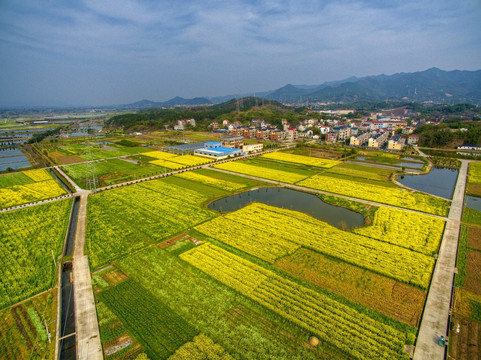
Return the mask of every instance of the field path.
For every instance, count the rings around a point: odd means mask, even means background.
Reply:
[[[90,360],[103,359],[103,355],[102,350],[96,311],[92,289],[90,270],[88,260],[88,256],[84,255],[85,238],[87,219],[87,202],[90,191],[80,191],[80,202],[73,257],[73,272],[74,298],[76,321],[77,349],[77,360],[89,359]]]
[[[447,222],[433,276],[420,326],[413,359],[418,360],[444,359],[445,349],[437,344],[437,342],[440,336],[446,336],[448,326],[449,314],[458,242],[461,217],[462,213],[468,166],[469,161],[465,160],[461,160],[462,164],[460,169]]]

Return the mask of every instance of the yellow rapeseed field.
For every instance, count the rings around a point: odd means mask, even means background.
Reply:
[[[438,215],[446,216],[450,203],[449,201],[421,193],[394,188],[390,188],[378,185],[370,184],[338,178],[321,175],[315,175],[297,184],[299,185],[329,192],[377,202],[401,207]]]
[[[292,154],[283,152],[273,152],[262,155],[263,159],[264,158],[282,161],[300,164],[318,167],[326,168],[330,168],[337,165],[342,163],[339,161],[333,160],[314,157],[299,155]]]
[[[214,166],[217,168],[244,174],[273,180],[282,182],[291,183],[295,183],[306,178],[306,176],[296,173],[273,169],[265,167],[248,164],[243,163],[238,161],[228,162],[216,165]]]

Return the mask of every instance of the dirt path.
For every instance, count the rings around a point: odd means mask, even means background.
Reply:
[[[96,311],[92,289],[90,272],[88,260],[88,256],[84,255],[85,238],[87,218],[87,203],[89,191],[81,191],[78,220],[77,225],[73,258],[73,273],[74,297],[76,320],[77,348],[77,359],[81,360],[86,359],[92,360],[99,359],[103,359],[103,356],[97,319]]]
[[[459,173],[447,222],[434,272],[432,281],[429,290],[417,340],[413,360],[420,360],[444,359],[445,349],[436,343],[440,336],[446,336],[448,324],[452,287],[455,267],[461,217],[462,213],[468,166],[469,161],[461,160],[462,164]]]

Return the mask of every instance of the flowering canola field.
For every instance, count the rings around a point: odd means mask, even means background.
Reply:
[[[0,308],[19,301],[51,287],[56,281],[56,268],[53,263],[52,252],[57,257],[61,252],[71,205],[71,200],[61,200],[45,204],[4,213],[0,215],[0,251],[2,255],[0,259]]]
[[[225,180],[215,178],[192,171],[187,171],[189,172],[185,172],[177,174],[174,176],[200,183],[217,188],[228,191],[232,191],[244,188],[246,186],[241,184]]]
[[[326,223],[300,212],[275,207],[259,203],[253,203],[239,210],[197,226],[196,230],[264,260],[272,262],[285,255],[293,253],[300,246],[307,247],[325,254],[390,277],[400,281],[418,286],[424,289],[428,286],[434,262],[432,257],[405,248],[367,237],[338,229]]]
[[[446,200],[416,192],[414,193],[396,188],[392,188],[343,179],[320,175],[315,175],[307,179],[298,183],[298,185],[312,188],[320,190],[353,197],[406,208],[443,216],[447,214],[450,202]]]
[[[149,162],[150,163],[156,165],[165,167],[174,170],[206,164],[214,161],[214,160],[197,156],[191,155],[184,155],[180,156],[176,155],[176,154],[158,151],[144,152],[142,155],[150,157],[157,159]]]
[[[481,185],[481,162],[473,162],[469,164],[469,178],[468,176],[469,183]]]
[[[66,192],[53,178],[46,169],[40,169],[34,170],[23,171],[21,174],[25,175],[21,182],[22,184],[17,185],[7,179],[1,179],[2,184],[3,183],[11,185],[4,188],[0,188],[0,208],[5,208],[55,197],[65,194]],[[17,174],[6,174],[1,176],[6,178],[15,176],[15,178],[19,178],[18,172]]]
[[[269,159],[282,161],[312,166],[324,168],[329,168],[333,167],[342,163],[342,162],[334,160],[320,158],[293,154],[282,152],[273,152],[262,155],[261,157]]]
[[[292,184],[302,180],[307,176],[296,173],[273,169],[265,167],[248,164],[243,163],[239,161],[233,161],[215,165],[214,167],[221,169],[254,176]]]
[[[429,255],[436,253],[440,243],[444,229],[444,221],[440,219],[429,216],[391,208],[381,207],[376,212],[371,226],[364,227],[352,230],[356,233],[393,244],[404,247]]]
[[[327,341],[352,357],[358,359],[409,359],[408,354],[404,352],[404,345],[408,341],[406,334],[377,321],[338,301],[279,276],[272,272],[211,244],[207,243],[184,253],[180,257],[219,281],[236,290],[295,323],[311,331],[323,340]]]

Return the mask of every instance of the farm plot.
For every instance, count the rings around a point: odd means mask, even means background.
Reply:
[[[246,187],[246,185],[240,184],[225,180],[218,179],[210,176],[204,175],[194,171],[187,172],[183,172],[174,176],[200,183],[217,188],[228,191],[233,191],[241,189]]]
[[[176,351],[169,359],[170,360],[204,359],[211,360],[209,359],[228,360],[235,360],[230,354],[226,353],[224,349],[219,345],[214,343],[213,341],[203,334],[199,334],[198,336],[194,337],[193,341],[185,344]]]
[[[52,255],[57,256],[61,254],[72,200],[63,200],[0,214],[0,252],[2,256],[0,260],[0,308],[10,305],[51,287],[56,281],[56,268],[53,262]]]
[[[293,184],[306,178],[305,175],[298,174],[294,172],[289,172],[256,165],[248,164],[241,162],[237,161],[233,161],[215,165],[214,167],[221,169],[235,172],[248,175],[282,182],[291,183]]]
[[[0,359],[55,359],[55,341],[48,342],[48,336],[44,326],[44,320],[48,325],[48,330],[51,335],[52,340],[55,339],[56,331],[56,313],[57,309],[56,290],[51,290],[27,301],[10,308],[6,309],[0,311],[0,346]]]
[[[342,163],[339,161],[321,158],[293,154],[289,153],[281,152],[272,152],[262,155],[262,158],[266,158],[272,160],[299,164],[317,167],[324,168],[331,168]]]
[[[390,317],[412,326],[416,328],[420,320],[426,293],[421,290],[386,277],[344,262],[333,259],[308,249],[301,248],[291,255],[282,258],[275,262],[276,267],[292,275],[364,305],[372,308]]]
[[[86,163],[64,166],[61,168],[80,186],[85,188],[86,182],[86,177],[92,178],[94,169],[99,182],[100,186],[105,186],[121,182],[125,182],[137,178],[147,177],[163,172],[163,169],[157,166],[150,164],[143,164],[139,165],[134,163],[119,159],[111,159],[107,160],[96,161],[96,162],[87,167]]]
[[[213,162],[214,160],[197,156],[189,155],[182,155],[184,156],[179,156],[172,158],[169,159],[169,161],[175,162],[183,165],[187,167],[189,167],[201,165]]]
[[[166,359],[171,355],[182,345],[187,342],[192,340],[198,333],[198,331],[155,298],[144,288],[133,280],[127,280],[98,294],[97,297],[106,304],[109,309],[117,316],[129,331],[142,345],[148,356],[152,359]]]
[[[440,219],[425,215],[418,214],[401,210],[384,207],[380,207],[376,212],[374,218],[373,225],[353,230],[355,233],[383,241],[413,250],[428,255],[433,255],[437,252],[442,236],[444,228],[444,221]]]
[[[174,311],[190,324],[222,347],[235,358],[256,359],[270,358],[296,360],[320,359],[325,360],[341,360],[346,358],[326,342],[320,342],[320,353],[307,346],[309,332],[226,286],[175,256],[157,247],[150,247],[117,261],[118,266],[132,278],[148,290],[164,304]]]
[[[143,247],[160,241],[215,216],[213,212],[201,208],[200,205],[208,199],[207,195],[170,183],[167,179],[151,181],[103,192],[90,197],[88,203],[87,244],[92,268],[109,263],[114,259],[126,255]]]
[[[481,185],[481,162],[473,162],[469,164],[469,174],[468,179],[469,183],[474,184]]]
[[[345,353],[356,359],[409,359],[409,355],[404,352],[404,347],[407,342],[412,342],[413,333],[408,340],[406,334],[373,319],[351,308],[328,297],[279,276],[272,272],[217,247],[211,244],[205,244],[182,254],[180,257],[221,282],[229,286],[273,311],[307,329],[332,344]]]
[[[272,262],[284,255],[293,253],[298,247],[303,246],[340,259],[406,283],[418,286],[424,289],[428,286],[434,262],[433,258],[414,251],[363,236],[340,230],[326,223],[299,212],[275,207],[259,203],[253,203],[241,209],[207,223],[197,226],[196,230],[264,260]]]
[[[46,169],[40,169],[36,170],[30,170],[19,173],[0,175],[0,183],[3,187],[0,190],[0,208],[5,208],[55,197],[65,194],[66,192],[54,179]]]
[[[334,178],[322,175],[315,175],[307,179],[298,183],[298,185],[334,193],[377,202],[401,207],[438,215],[446,216],[450,203],[449,201],[424,194],[416,192],[411,192],[399,189],[370,184],[338,178]]]
[[[389,180],[390,175],[394,170],[385,169],[377,167],[367,166],[349,163],[343,163],[328,170],[325,174],[335,174],[342,175],[359,178],[377,180]]]

